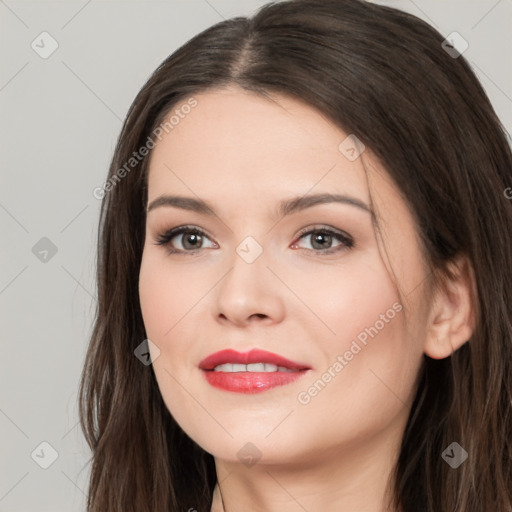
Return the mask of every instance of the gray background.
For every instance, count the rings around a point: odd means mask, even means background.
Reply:
[[[194,35],[224,18],[250,14],[265,1],[222,1],[218,0],[41,2],[0,0],[0,99],[2,116],[0,161],[1,179],[0,196],[1,250],[0,299],[2,346],[0,400],[1,463],[0,476],[0,512],[83,511],[90,455],[77,422],[77,386],[91,328],[94,308],[94,273],[96,233],[100,203],[91,192],[104,183],[110,158],[127,109],[144,82],[165,57]],[[512,0],[472,1],[405,1],[378,2],[406,10],[428,21],[445,36],[456,30],[470,43],[464,54],[479,77],[508,132],[512,131],[512,67],[509,60],[512,47]],[[42,43],[38,36],[45,30],[58,42],[58,49],[45,60],[31,48],[32,41],[49,49],[49,39]],[[48,442],[59,455],[46,470],[39,466],[52,463],[52,450],[39,443]]]

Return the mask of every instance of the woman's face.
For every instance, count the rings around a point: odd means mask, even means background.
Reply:
[[[233,87],[197,94],[195,108],[172,109],[180,112],[152,152],[149,171],[146,237],[139,279],[140,301],[147,335],[152,344],[153,368],[165,403],[178,424],[199,445],[220,460],[245,463],[296,463],[337,456],[363,446],[370,452],[376,443],[393,445],[402,433],[414,394],[416,377],[422,360],[425,331],[423,293],[426,274],[411,214],[389,177],[367,149],[359,145],[310,106],[279,94],[274,102]],[[257,349],[278,355],[307,369],[276,372],[274,366],[222,367],[209,371],[199,367],[210,354],[229,349],[242,353]],[[375,208],[379,213],[385,251],[381,254],[372,222],[369,191],[361,160],[369,166],[369,181]],[[311,199],[325,193],[352,198],[341,202],[316,202]],[[260,355],[247,363],[276,364],[272,356]],[[166,236],[168,230],[182,226],[201,230]],[[192,202],[205,201],[216,214],[191,207]],[[209,364],[243,364],[228,355]],[[403,304],[389,272],[393,271],[407,304]],[[190,198],[181,207],[164,197]],[[404,306],[408,306],[408,329],[404,322]],[[291,201],[283,211],[280,204]]]

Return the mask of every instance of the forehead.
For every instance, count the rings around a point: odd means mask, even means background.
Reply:
[[[148,202],[160,194],[172,191],[189,195],[191,191],[205,198],[217,199],[222,202],[244,197],[249,200],[248,194],[257,195],[259,199],[295,195],[303,195],[309,192],[334,192],[351,194],[368,203],[369,199],[361,158],[350,161],[340,149],[349,135],[331,122],[317,110],[300,100],[282,95],[273,95],[270,99],[236,88],[226,88],[201,93],[193,96],[196,102],[195,108],[179,110],[188,100],[175,106],[166,118],[172,126],[157,143],[151,154],[148,179]]]

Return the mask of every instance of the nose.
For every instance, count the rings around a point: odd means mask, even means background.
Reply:
[[[232,265],[230,270],[216,288],[216,299],[214,303],[215,310],[214,314],[218,322],[230,323],[239,327],[247,326],[254,322],[272,324],[280,322],[284,315],[285,308],[283,298],[285,290],[281,282],[275,277],[275,270],[271,271],[267,266],[268,262],[264,251],[256,260],[250,263],[235,253],[231,261]]]

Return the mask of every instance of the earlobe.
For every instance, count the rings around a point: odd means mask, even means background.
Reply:
[[[448,274],[440,287],[435,291],[427,327],[427,333],[424,344],[424,351],[426,355],[434,359],[442,359],[450,356],[470,339],[473,333],[475,326],[476,285],[472,268],[467,256],[460,256],[448,265]]]

